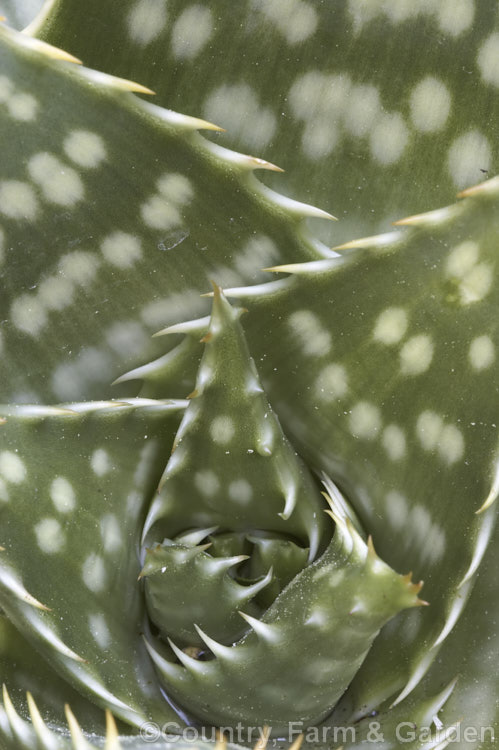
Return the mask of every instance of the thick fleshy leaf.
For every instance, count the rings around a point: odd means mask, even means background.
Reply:
[[[259,382],[254,362],[250,357],[238,319],[242,312],[230,306],[216,286],[213,310],[204,341],[205,349],[193,393],[175,439],[174,449],[147,517],[144,532],[148,544],[166,540],[148,551],[142,574],[145,578],[150,616],[162,633],[188,646],[203,645],[195,627],[200,627],[219,641],[231,643],[245,631],[238,611],[253,615],[260,614],[257,608],[246,609],[269,583],[278,583],[272,572],[273,563],[270,559],[267,569],[256,572],[259,579],[244,584],[233,579],[246,575],[238,566],[251,554],[251,535],[269,537],[268,541],[286,539],[305,552],[304,563],[311,563],[324,548],[327,537],[323,500],[311,476],[284,436]],[[220,548],[215,532],[222,532],[223,543],[228,544],[235,533],[237,546],[244,537],[248,554],[240,555],[240,548]],[[211,533],[214,537],[215,557],[207,545],[195,546]],[[195,529],[192,546],[176,535]],[[278,576],[282,576],[282,565],[277,557]],[[246,574],[252,577],[255,572],[249,564]]]
[[[102,733],[104,724],[102,710],[96,708],[93,703],[85,699],[70,686],[67,681],[60,677],[51,666],[36,650],[5,616],[0,616],[0,681],[8,686],[10,697],[18,712],[25,718],[29,716],[26,706],[26,690],[37,696],[39,708],[46,721],[53,725],[63,722],[65,703],[70,702],[76,712],[85,716],[86,731]]]
[[[422,603],[417,596],[422,584],[413,584],[408,576],[399,576],[377,557],[371,542],[365,543],[349,522],[335,513],[336,527],[333,538],[326,551],[315,563],[303,569],[284,590],[261,619],[242,615],[251,626],[251,632],[231,647],[224,646],[199,629],[200,636],[215,658],[199,662],[177,651],[182,666],[172,664],[149,642],[148,649],[169,693],[199,719],[222,726],[253,726],[260,720],[278,734],[287,731],[293,720],[305,727],[315,723],[328,714],[359,668],[381,626],[403,608],[417,606]]]
[[[28,693],[27,700],[31,722],[24,720],[16,711],[11,701],[9,693],[4,686],[3,698],[0,702],[0,741],[2,750],[54,750],[96,750],[100,748],[104,750],[139,750],[146,747],[155,750],[211,750],[214,746],[214,742],[209,743],[210,739],[215,740],[216,736],[214,731],[212,738],[207,731],[204,737],[200,734],[193,737],[180,740],[168,741],[172,736],[170,724],[160,725],[151,721],[143,725],[140,736],[119,736],[117,726],[110,712],[106,711],[106,726],[101,734],[90,734],[84,733],[75,715],[69,706],[66,707],[66,724],[56,730],[45,722],[40,713],[39,708],[32,695]],[[218,743],[219,750],[236,750],[239,746],[227,743]]]
[[[409,614],[377,643],[347,697],[357,717],[399,690],[398,701],[411,691],[423,676],[463,609],[494,526],[496,509],[491,506],[497,495],[498,440],[496,407],[489,397],[498,387],[495,361],[497,345],[497,289],[498,183],[494,179],[454,207],[405,222],[415,226],[393,244],[380,238],[359,243],[336,260],[295,267],[291,280],[241,296],[250,311],[245,321],[251,348],[261,365],[263,378],[274,407],[308,459],[333,475],[350,497],[365,526],[376,538],[381,555],[396,568],[405,563],[425,582],[425,595],[432,606],[423,612]],[[274,326],[262,336],[262,317],[273,314]],[[289,375],[284,379],[273,377],[274,368]],[[399,533],[407,527],[409,536],[401,542]],[[316,374],[309,382],[312,363]]]
[[[349,255],[344,267],[292,281],[267,287],[269,304],[259,294],[245,301],[251,312],[244,321],[254,356],[288,435],[314,468],[325,468],[342,485],[387,560],[413,566],[428,579],[425,594],[432,606],[397,619],[387,629],[328,723],[357,727],[355,745],[369,738],[369,712],[377,711],[389,745],[398,718],[439,726],[431,717],[448,695],[446,687],[459,669],[461,678],[440,717],[447,727],[472,711],[476,722],[491,723],[496,695],[494,581],[495,557],[483,556],[493,533],[495,506],[476,518],[473,511],[496,494],[495,412],[496,326],[495,254],[497,223],[492,203],[479,199],[470,212],[435,214],[396,246],[384,237]],[[177,0],[93,1],[56,0],[46,4],[44,37],[78,53],[88,64],[148,83],[157,81],[160,102],[196,114],[209,113],[233,132],[215,136],[221,142],[246,145],[288,168],[287,190],[335,209],[347,219],[337,237],[376,231],[390,217],[447,203],[453,189],[481,177],[496,157],[497,5],[493,0],[424,3],[296,0],[243,1],[229,13],[222,0],[205,5]],[[5,349],[12,358],[2,382],[16,399],[66,397],[103,392],[102,383],[116,376],[121,363],[131,367],[160,352],[145,340],[153,325],[204,312],[193,295],[173,297],[171,278],[154,264],[138,263],[115,269],[103,247],[112,215],[93,205],[91,238],[82,221],[72,237],[60,206],[42,234],[48,251],[24,233],[9,243],[11,220],[1,215],[8,298],[1,342],[14,331],[20,346]],[[88,186],[90,167],[69,161],[60,123],[83,111],[96,110],[96,124],[109,103],[106,131],[114,139],[113,116],[127,108],[117,93],[111,104],[94,75],[93,99],[86,99],[79,79],[67,110],[64,81],[60,63],[50,72],[30,49],[31,61],[47,78],[25,75],[14,90],[4,85],[2,112],[19,126],[1,129],[10,136],[3,164],[22,140],[14,165],[21,170],[39,151],[53,153]],[[189,361],[199,347],[193,335],[161,360],[134,373],[147,375],[147,395],[184,396],[189,392]],[[64,303],[81,286],[59,257],[72,253],[71,241],[95,238],[99,261],[88,298]],[[260,279],[244,274],[249,266],[228,261],[229,241],[222,266],[195,277],[196,294],[210,275],[224,284],[236,284],[234,268],[246,283]],[[134,161],[119,141],[122,182],[141,190],[146,183],[138,155]],[[287,236],[278,226],[272,236],[281,257],[270,262],[306,260],[301,242],[286,253]],[[32,96],[54,109],[37,134],[28,138]],[[14,747],[35,745],[28,729],[0,711],[0,727],[15,734]],[[210,215],[198,211],[189,226],[200,234],[222,214],[218,204]],[[34,346],[18,325],[39,325],[43,340],[49,323],[55,336]],[[19,180],[35,191],[39,205],[49,204],[42,182],[27,172]],[[239,194],[232,217],[241,228],[248,213]],[[146,136],[150,166],[165,143]],[[91,191],[103,207],[110,202],[95,178]],[[412,743],[417,748],[443,747],[434,731],[430,740]],[[129,107],[148,121],[143,131],[152,134],[150,118],[136,101]],[[94,250],[81,246],[76,265],[79,270]],[[134,209],[123,232],[138,237]],[[170,254],[190,241],[175,233]],[[146,304],[157,304],[155,321],[143,317]],[[98,330],[90,324],[96,310],[105,324]],[[251,216],[248,226],[259,222],[265,202]],[[238,545],[216,534],[218,547]],[[220,154],[207,167],[211,182]],[[217,237],[231,238],[222,220]],[[143,146],[142,126],[131,129]],[[375,247],[389,251],[385,259],[376,256]],[[21,296],[12,319],[9,305]],[[468,600],[478,570],[478,587]],[[61,235],[64,250],[53,250]],[[130,181],[132,166],[140,177]]]
[[[186,319],[208,308],[200,293],[207,291],[212,275],[230,284],[258,280],[263,266],[284,259],[312,258],[322,253],[320,244],[305,239],[299,227],[306,214],[326,215],[267,191],[252,175],[255,168],[274,168],[262,161],[218,149],[192,131],[211,125],[167,111],[129,94],[142,88],[57,59],[63,53],[1,26],[0,128],[5,145],[0,173],[0,246],[2,358],[0,364],[0,400],[12,402],[58,401],[110,396],[109,385],[129,363],[132,367],[160,350],[149,338],[157,326],[180,312]]]
[[[323,540],[325,524],[321,513],[323,506],[320,495],[309,473],[283,434],[279,423],[271,409],[259,381],[254,361],[250,356],[238,318],[241,312],[231,307],[216,286],[213,310],[207,334],[204,338],[205,350],[189,405],[176,436],[174,450],[163,477],[160,490],[149,511],[144,532],[148,540],[173,536],[192,527],[220,526],[235,531],[245,532],[259,529],[293,537],[309,549],[310,560],[314,560]]]
[[[336,530],[323,555],[316,560],[317,553],[324,548],[327,537],[317,490],[286,439],[265,397],[239,323],[240,312],[233,309],[215,285],[213,308],[194,392],[175,439],[173,452],[164,474],[161,488],[146,519],[144,539],[167,537],[163,544],[150,549],[142,574],[146,579],[150,615],[163,637],[169,641],[181,665],[174,665],[149,638],[147,646],[169,695],[199,720],[228,726],[266,724],[276,733],[285,730],[286,722],[301,721],[308,725],[326,716],[358,670],[381,626],[402,609],[422,604],[416,597],[421,585],[395,573],[377,557],[370,539],[366,545],[344,512],[345,501],[331,503]],[[234,580],[221,587],[222,577],[245,557],[211,557],[209,547],[195,545],[216,528],[202,528],[214,524],[223,530],[246,536],[247,541],[263,532],[296,541],[309,548],[306,566],[295,575],[261,618],[238,612],[252,629],[229,647],[220,642],[226,639],[237,609],[244,610],[243,589]],[[168,637],[178,631],[183,616],[186,623],[179,636],[192,647],[189,630],[193,628],[215,658],[201,660],[181,649]],[[186,532],[183,545],[171,538],[183,528]],[[293,673],[301,675],[293,684]],[[223,591],[214,596],[214,587]],[[204,631],[204,622],[213,629]]]
[[[493,532],[496,511],[498,446],[495,407],[488,396],[498,388],[495,363],[497,345],[496,237],[499,232],[497,206],[498,181],[492,179],[453,207],[405,221],[412,226],[400,237],[375,237],[354,243],[335,259],[285,268],[293,274],[290,279],[228,293],[250,309],[242,321],[269,396],[287,431],[312,464],[330,473],[346,491],[366,528],[373,533],[382,556],[397,570],[407,566],[426,582],[425,595],[432,607],[405,615],[378,640],[339,708],[354,720],[388,700],[402,700],[421,680],[465,607],[475,575]],[[401,541],[400,534],[407,527],[407,536]]]
[[[456,189],[479,181],[498,160],[498,8],[495,0],[333,0],[240,0],[235,7],[223,0],[204,3],[179,0],[99,0],[55,0],[51,12],[32,28],[34,33],[83,57],[93,67],[144,82],[155,90],[162,104],[221,123],[228,131],[216,139],[234,148],[253,150],[288,170],[283,180],[271,181],[289,193],[333,211],[342,220],[336,228],[319,228],[332,243],[385,230],[400,215],[436,208],[452,201]]]
[[[14,624],[70,683],[124,720],[136,725],[153,716],[168,716],[168,708],[159,693],[141,638],[144,614],[139,582],[140,562],[138,555],[141,521],[159,479],[185,402],[152,402],[140,401],[125,403],[73,404],[68,407],[5,407],[1,409],[0,478],[1,502],[0,604]]]

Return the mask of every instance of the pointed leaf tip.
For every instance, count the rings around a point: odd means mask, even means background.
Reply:
[[[372,559],[378,558],[374,547],[372,536],[372,535],[369,535],[368,538],[367,542],[368,556]]]
[[[119,750],[120,745],[118,738],[118,732],[115,720],[109,709],[106,709],[106,741],[105,750]]]
[[[301,747],[304,739],[304,734],[300,734],[292,744],[289,748],[289,750],[300,750]],[[341,750],[341,748],[338,748],[338,750]]]
[[[271,728],[265,725],[261,731],[260,737],[254,747],[254,750],[266,750],[270,736]]]

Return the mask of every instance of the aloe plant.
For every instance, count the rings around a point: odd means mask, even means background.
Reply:
[[[3,143],[0,182],[0,259],[2,279],[0,450],[0,665],[4,691],[0,714],[1,748],[222,747],[221,726],[232,744],[276,743],[314,746],[443,748],[457,738],[461,746],[493,747],[497,722],[497,615],[495,523],[498,486],[496,268],[499,181],[493,177],[499,36],[494,2],[304,2],[186,3],[182,0],[47,1],[35,18],[32,2],[1,7],[14,27],[31,21],[23,33],[1,26],[0,114]],[[317,204],[330,208],[344,220],[334,223]]]

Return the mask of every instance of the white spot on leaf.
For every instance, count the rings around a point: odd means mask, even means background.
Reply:
[[[182,221],[178,208],[160,195],[153,195],[142,205],[140,210],[142,219],[148,227],[155,229],[167,230],[180,225]]]
[[[402,116],[398,113],[387,113],[380,116],[372,131],[370,139],[370,146],[372,155],[374,159],[383,165],[389,165],[398,161],[401,157],[407,144],[409,135],[408,130]]]
[[[91,553],[86,559],[82,567],[82,579],[87,588],[95,593],[101,592],[106,587],[106,573],[103,559],[95,553]]]
[[[441,30],[445,33],[455,37],[470,29],[472,25],[475,11],[474,0],[438,0],[437,6],[438,10],[437,15],[439,25]]]
[[[40,283],[38,290],[38,297],[43,306],[48,310],[52,311],[56,310],[59,311],[70,305],[73,300],[74,294],[74,286],[71,280],[62,276],[53,276],[45,279]]]
[[[461,282],[459,286],[459,290],[462,304],[465,305],[480,301],[490,292],[493,284],[493,270],[491,265],[484,263],[480,263],[473,268],[470,272]]]
[[[7,108],[11,117],[17,120],[25,122],[34,120],[36,116],[38,107],[38,102],[33,95],[21,92],[10,97],[7,103]]]
[[[35,218],[38,212],[39,207],[37,198],[33,189],[30,185],[24,182],[16,180],[7,180],[0,183],[0,211],[9,218],[31,220]]]
[[[261,149],[269,143],[276,131],[276,118],[272,110],[261,105],[257,95],[247,83],[231,84],[224,84],[211,91],[205,101],[203,112],[205,117],[210,121],[220,123],[244,144],[249,147],[256,149]]]
[[[432,451],[437,451],[443,461],[449,465],[454,463],[462,458],[464,454],[465,448],[464,438],[459,428],[452,424],[445,424],[442,418],[432,411],[425,411],[418,417],[416,428],[416,432],[422,446],[425,450]]]
[[[235,427],[232,419],[227,416],[218,416],[213,419],[210,428],[210,434],[213,441],[221,445],[226,445],[231,441],[235,433]]]
[[[34,528],[39,548],[44,552],[48,554],[53,554],[61,551],[65,543],[65,538],[60,523],[55,519],[47,518],[40,521]]]
[[[106,157],[106,150],[103,139],[97,134],[89,131],[81,130],[73,130],[67,137],[64,142],[63,147],[66,154],[73,162],[84,168],[94,168],[100,165]]]
[[[116,231],[105,238],[101,244],[101,252],[108,263],[122,269],[131,268],[142,256],[142,250],[140,240],[136,237],[130,234],[120,231]]]
[[[353,87],[348,100],[348,105],[344,116],[346,128],[353,137],[364,137],[368,135],[381,109],[379,90],[375,86],[368,84],[361,84]]]
[[[327,403],[343,398],[348,391],[348,378],[346,370],[343,365],[333,363],[326,366],[320,373],[315,381],[314,392],[317,398]]]
[[[323,325],[318,317],[312,312],[308,310],[300,310],[291,314],[288,320],[289,327],[301,346],[303,353],[309,356],[320,356],[328,354],[332,347],[331,335]]]
[[[220,490],[220,483],[215,473],[211,470],[197,471],[194,477],[194,483],[196,487],[201,493],[207,497],[213,496]]]
[[[112,638],[104,616],[100,613],[95,614],[90,614],[88,617],[89,629],[95,641],[102,650],[107,650],[112,644]]]
[[[460,430],[454,425],[450,424],[444,426],[439,440],[438,449],[439,454],[446,463],[451,464],[455,463],[463,457],[465,448],[464,439]]]
[[[111,464],[108,453],[103,449],[96,449],[93,453],[90,460],[90,464],[93,472],[99,477],[103,476],[111,470]]]
[[[210,39],[213,31],[213,26],[212,13],[210,9],[200,4],[194,4],[185,9],[181,14],[175,23],[172,30],[171,47],[174,57],[178,59],[192,59],[197,56]]]
[[[138,0],[128,14],[127,19],[128,32],[131,40],[142,46],[148,45],[162,33],[167,21],[166,0]]]
[[[483,43],[480,48],[478,53],[477,60],[481,75],[483,81],[499,88],[499,33],[494,31]]]
[[[483,176],[481,169],[488,170],[491,164],[492,152],[488,139],[478,130],[471,130],[455,139],[449,149],[447,161],[448,169],[457,188],[463,188],[481,180]]]
[[[418,375],[428,370],[433,359],[434,347],[431,337],[425,334],[420,334],[409,339],[400,350],[400,366],[402,375]]]
[[[157,184],[158,190],[166,200],[176,205],[181,206],[188,204],[192,200],[194,193],[191,182],[186,176],[179,173],[167,173],[158,179]]]
[[[391,424],[384,429],[382,437],[382,443],[390,459],[394,461],[400,460],[406,454],[406,440],[405,435],[402,429],[396,425]]]
[[[433,450],[436,448],[443,426],[443,421],[441,417],[434,412],[430,411],[425,411],[418,417],[416,429],[418,437],[422,446],[426,450]]]
[[[375,439],[380,431],[382,424],[381,413],[378,407],[368,402],[359,402],[352,408],[349,419],[350,429],[353,435],[356,437],[369,440]]]
[[[484,335],[474,339],[470,345],[468,356],[471,366],[478,371],[488,368],[495,361],[495,348],[490,336]]]
[[[253,5],[264,13],[267,19],[271,22],[290,45],[294,45],[304,41],[314,34],[317,28],[319,19],[316,11],[312,4],[301,0],[273,0],[271,3],[266,0],[253,0]]]
[[[458,245],[450,252],[446,262],[446,273],[449,277],[462,278],[471,270],[477,261],[479,256],[479,247],[476,242],[469,240]]]
[[[244,479],[239,479],[231,482],[229,486],[229,496],[233,501],[242,505],[245,505],[251,501],[253,494],[252,488],[249,482]]]
[[[101,261],[94,253],[80,250],[76,250],[63,256],[59,262],[59,269],[61,274],[80,286],[85,287],[89,286],[94,280]]]
[[[65,477],[58,477],[53,480],[50,489],[50,495],[55,508],[62,513],[69,513],[74,510],[76,503],[76,496],[73,488],[70,482]]]
[[[112,554],[118,551],[121,547],[123,543],[119,522],[116,516],[112,514],[107,514],[101,519],[100,528],[102,538],[105,551],[109,554]]]
[[[28,163],[28,171],[32,180],[39,186],[45,199],[51,203],[62,206],[72,206],[84,198],[84,186],[77,172],[72,168],[66,165],[55,156],[47,152],[41,152],[31,157]]]
[[[374,329],[373,336],[375,340],[387,345],[392,345],[397,343],[402,339],[406,332],[408,324],[408,316],[404,309],[396,307],[391,307],[383,311],[377,319]]]
[[[451,102],[451,96],[448,89],[443,82],[432,76],[427,76],[416,85],[413,90],[410,97],[410,102],[411,118],[416,128],[423,133],[440,131],[445,125],[450,112]]]
[[[14,326],[23,332],[35,336],[43,329],[47,322],[47,314],[45,308],[40,300],[33,294],[23,294],[12,302],[10,311],[11,319]]]

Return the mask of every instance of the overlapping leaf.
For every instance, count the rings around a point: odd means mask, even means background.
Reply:
[[[72,404],[70,408],[2,407],[0,458],[0,509],[2,549],[0,560],[0,604],[11,621],[66,680],[129,723],[137,725],[150,718],[168,716],[168,707],[164,705],[142,642],[144,611],[138,580],[140,568],[139,549],[141,520],[154,492],[185,402],[132,402],[128,403]],[[59,694],[61,707],[66,698]]]
[[[495,637],[492,608],[483,602],[497,592],[485,577],[457,626],[494,528],[497,456],[496,414],[497,288],[496,281],[497,193],[495,184],[461,206],[427,217],[400,240],[385,237],[351,248],[341,260],[305,266],[290,280],[240,294],[251,313],[244,322],[254,356],[283,424],[312,466],[328,471],[344,488],[384,557],[401,570],[411,566],[426,582],[425,595],[432,607],[402,619],[385,633],[330,720],[331,725],[352,721],[367,734],[368,712],[380,710],[381,725],[392,732],[399,717],[429,721],[448,696],[447,686],[456,673],[451,657]],[[289,148],[296,155],[294,193],[325,204],[348,217],[343,236],[357,236],[403,213],[448,202],[453,188],[475,180],[494,163],[498,41],[495,3],[402,2],[272,3],[241,3],[236,14],[222,6],[144,1],[77,6],[70,0],[51,2],[39,34],[80,54],[91,65],[154,85],[163,101],[184,111],[216,115],[237,134],[235,140],[289,167]],[[188,238],[173,230],[167,243],[149,224],[158,216],[174,216],[165,170],[153,162],[166,148],[165,129],[147,112],[92,77],[94,87],[42,60],[36,51],[15,50],[6,40],[16,86],[3,85],[3,108],[10,143],[22,132],[20,155],[2,179],[4,276],[7,280],[6,395],[19,399],[96,394],[122,363],[132,366],[160,351],[143,342],[152,327],[196,313],[198,292],[212,275],[221,284],[258,281],[256,266],[245,265],[256,248],[260,264],[309,260],[317,250],[297,238],[293,224],[259,196],[254,202],[241,172],[248,162],[229,167],[197,140],[167,130],[175,148],[175,196],[187,196],[193,170],[196,176]],[[483,657],[463,656],[461,678],[448,703],[444,719],[452,724],[471,705],[482,723],[493,722],[497,689],[492,650]],[[185,396],[196,348],[194,336],[155,365],[142,369],[150,393],[171,381],[172,388],[160,396]],[[13,195],[44,217],[35,230],[48,244],[43,253],[25,216],[5,216]],[[166,252],[187,248],[188,259],[156,269],[151,247]],[[186,270],[208,235],[210,262],[195,258],[195,283]],[[232,185],[245,196],[221,211]],[[89,199],[81,215],[74,172]],[[42,124],[51,131],[42,144],[29,128]],[[232,261],[232,218],[241,255]],[[117,202],[113,191],[122,180],[124,200]],[[104,138],[96,125],[108,113]],[[492,507],[476,517],[475,513],[487,499]],[[200,209],[195,201],[200,195],[212,208]],[[132,191],[139,193],[139,208],[132,209]],[[494,571],[492,558],[485,557],[486,572]],[[54,116],[46,114],[49,89]],[[261,65],[261,48],[268,50],[266,65]],[[99,231],[87,237],[89,220]],[[247,244],[256,230],[257,246]],[[189,244],[198,231],[197,249]]]
[[[280,269],[292,272],[290,279],[229,293],[250,309],[242,322],[271,399],[287,430],[312,465],[333,475],[347,492],[366,527],[378,542],[379,551],[395,568],[408,567],[426,581],[425,594],[432,606],[423,612],[409,614],[377,642],[339,709],[355,719],[388,701],[400,701],[418,685],[464,608],[476,573],[493,532],[496,511],[498,446],[497,427],[499,417],[488,395],[497,391],[496,350],[497,270],[495,252],[498,223],[497,181],[493,180],[459,204],[406,222],[415,225],[401,237],[380,237],[357,242],[336,259]]]
[[[242,0],[230,12],[225,0],[208,3],[152,0],[88,0],[84,6],[76,0],[55,0],[49,14],[32,27],[34,33],[81,56],[93,67],[144,82],[155,90],[163,105],[213,119],[228,129],[219,141],[241,150],[253,150],[286,168],[286,176],[272,183],[296,196],[331,210],[343,220],[338,226],[319,228],[333,243],[385,230],[391,221],[405,214],[436,208],[452,201],[456,189],[478,182],[497,162],[499,57],[498,10],[495,1],[457,0]]]
[[[126,92],[141,88],[51,58],[58,53],[4,28],[1,32],[0,117],[3,156],[0,177],[0,271],[2,283],[1,325],[0,400],[11,402],[46,402],[102,396],[126,363],[131,365],[156,352],[149,335],[166,319],[180,314],[187,317],[207,309],[199,295],[209,287],[209,277],[216,276],[225,283],[252,282],[261,277],[261,267],[280,260],[319,257],[321,245],[305,239],[299,228],[304,215],[319,212],[268,192],[251,175],[254,168],[273,168],[259,160],[220,150],[192,132],[204,123],[149,105]]]

